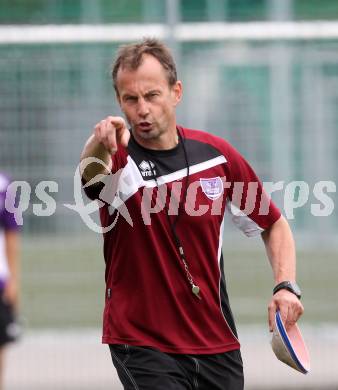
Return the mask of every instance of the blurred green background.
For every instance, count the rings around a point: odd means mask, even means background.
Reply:
[[[2,0],[0,11],[0,24],[10,24],[85,23],[131,23],[166,22],[166,0],[160,0],[114,0],[47,0]],[[274,0],[180,0],[178,4],[181,21],[200,21],[221,20],[238,21],[269,20],[271,16],[271,8],[275,6]],[[284,3],[291,9],[289,17],[295,20],[334,20],[338,18],[338,3],[334,0],[284,0],[275,2]],[[95,10],[95,14],[90,14],[89,10]]]
[[[99,240],[95,243],[89,239],[74,244],[70,238],[65,238],[61,241],[57,240],[52,246],[43,240],[25,242],[23,256],[23,284],[22,299],[23,313],[29,327],[36,328],[44,327],[51,328],[92,328],[101,324],[104,292],[103,282],[104,276],[104,268],[101,249]],[[224,258],[228,288],[233,310],[238,323],[243,324],[261,324],[267,327],[267,305],[271,295],[272,284],[271,269],[262,247],[224,250]],[[332,298],[337,296],[336,276],[338,271],[337,254],[327,249],[320,251],[298,251],[298,277],[304,294],[302,301],[306,309],[303,321],[316,325],[326,322],[338,323],[338,301]]]

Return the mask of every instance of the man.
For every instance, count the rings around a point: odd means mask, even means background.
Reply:
[[[99,122],[85,145],[81,158],[82,179],[87,195],[93,199],[103,199],[108,202],[100,211],[102,226],[106,228],[104,235],[104,253],[106,265],[106,295],[103,325],[103,342],[109,344],[113,362],[125,389],[227,389],[236,390],[243,389],[243,370],[235,324],[232,316],[225,285],[222,252],[223,217],[227,207],[232,214],[234,222],[249,236],[261,233],[273,270],[276,288],[269,306],[269,326],[272,331],[275,311],[279,309],[287,327],[295,323],[304,310],[293,288],[295,281],[295,249],[289,226],[273,203],[267,198],[255,173],[237,151],[224,140],[204,132],[184,128],[177,125],[175,111],[182,97],[182,84],[177,78],[175,64],[167,48],[157,40],[147,39],[139,43],[121,48],[113,67],[112,75],[117,99],[131,130],[122,117],[110,116]],[[249,183],[253,183],[257,190],[252,197]],[[246,213],[242,211],[247,205],[251,210]],[[105,180],[96,181],[103,174]]]
[[[18,298],[19,284],[18,280],[19,268],[18,262],[19,252],[19,231],[13,214],[9,213],[5,207],[6,196],[12,196],[7,190],[9,183],[9,179],[4,175],[0,173],[0,389],[2,388],[3,376],[3,370],[5,346],[10,342],[15,340],[18,334],[18,326],[15,320],[16,314],[18,307]]]

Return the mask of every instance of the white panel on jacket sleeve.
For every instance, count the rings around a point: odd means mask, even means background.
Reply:
[[[229,201],[227,201],[227,208],[231,215],[232,222],[247,236],[249,237],[253,237],[263,232],[265,230],[258,225],[258,224],[245,214],[232,203]]]
[[[9,184],[8,179],[0,173],[0,192],[5,192]]]
[[[7,262],[5,246],[5,239],[4,232],[2,229],[0,232],[0,280],[3,281],[4,281],[8,278],[9,274],[8,264]]]

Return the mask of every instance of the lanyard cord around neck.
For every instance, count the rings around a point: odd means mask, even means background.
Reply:
[[[176,230],[176,226],[180,216],[182,215],[182,208],[186,201],[189,182],[190,171],[188,158],[187,151],[185,146],[185,142],[179,130],[177,129],[179,140],[181,143],[183,148],[185,160],[187,174],[185,180],[184,193],[182,197],[179,202],[178,207],[177,214],[174,220],[172,221],[169,215],[169,210],[165,207],[166,201],[164,198],[164,207],[167,220],[172,232],[177,250],[181,260],[183,264],[186,275],[188,281],[191,286],[191,291],[197,298],[202,299],[200,295],[200,290],[199,286],[195,285],[193,278],[189,270],[189,268],[183,247]],[[156,173],[150,161],[148,161],[150,167],[156,184],[159,190],[159,185]]]

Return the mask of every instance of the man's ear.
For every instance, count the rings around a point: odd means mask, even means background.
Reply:
[[[175,98],[174,104],[175,106],[181,101],[183,92],[183,86],[181,81],[179,80],[173,85],[172,90],[174,94],[174,100]]]

